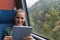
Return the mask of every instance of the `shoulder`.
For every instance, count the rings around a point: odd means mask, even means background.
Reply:
[[[12,27],[8,27],[4,30],[7,31],[13,30],[12,29]]]
[[[11,35],[12,27],[8,27],[4,30],[4,34],[9,35]]]

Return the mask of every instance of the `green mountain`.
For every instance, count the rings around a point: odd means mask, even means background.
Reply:
[[[33,7],[28,8],[28,10],[30,18],[30,22],[33,27],[33,31],[40,34],[41,35],[42,35],[50,39],[51,40],[60,40],[60,0],[41,0],[37,1],[34,5],[31,6]]]

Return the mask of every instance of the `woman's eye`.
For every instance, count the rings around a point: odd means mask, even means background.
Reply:
[[[21,17],[17,17],[15,18],[19,18]]]
[[[22,17],[15,17],[19,19],[20,18],[21,19],[25,19]]]
[[[21,19],[24,19],[22,16]]]

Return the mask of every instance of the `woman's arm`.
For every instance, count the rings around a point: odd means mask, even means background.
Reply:
[[[3,36],[3,40],[9,40],[10,39],[11,40],[12,37],[10,36],[12,35],[11,32],[11,27],[7,27],[4,31]]]

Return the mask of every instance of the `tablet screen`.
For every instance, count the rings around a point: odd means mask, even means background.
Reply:
[[[12,34],[13,40],[22,40],[24,36],[25,37],[28,36],[32,33],[32,28],[30,27],[25,26],[21,27],[13,27],[12,32]]]

